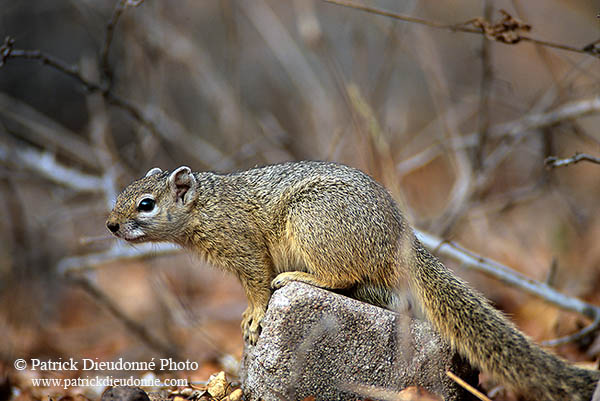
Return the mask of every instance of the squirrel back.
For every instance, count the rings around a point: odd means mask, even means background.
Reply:
[[[396,203],[386,189],[366,174],[354,168],[334,163],[305,161],[279,164],[227,174],[207,172],[192,173],[188,167],[181,167],[170,173],[152,168],[145,177],[130,184],[119,196],[106,226],[118,237],[131,242],[174,242],[205,256],[210,262],[235,274],[239,279],[248,299],[248,309],[243,313],[242,328],[246,341],[255,344],[260,333],[260,325],[272,291],[291,281],[300,281],[323,288],[341,290],[353,297],[380,306],[392,308],[400,304],[399,287],[406,281],[420,308],[442,336],[474,365],[533,400],[591,400],[600,372],[576,368],[536,346],[484,298],[451,272],[420,244]]]

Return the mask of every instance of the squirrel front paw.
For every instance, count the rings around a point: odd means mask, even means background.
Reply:
[[[321,288],[344,288],[342,287],[335,287],[328,283],[322,281],[312,274],[304,272],[294,271],[284,272],[279,274],[272,280],[271,285],[272,289],[276,290],[285,286],[291,282],[300,282],[304,283]]]
[[[282,274],[279,274],[276,278],[272,280],[271,284],[271,288],[275,290],[276,290],[283,287],[288,283],[291,281],[287,279],[284,277],[286,276],[282,277]]]
[[[271,289],[275,290],[279,289],[294,281],[299,281],[306,282],[306,280],[303,280],[303,275],[306,273],[292,272],[283,272],[278,275],[272,280],[271,285]]]
[[[264,317],[264,311],[260,310],[260,309],[248,307],[245,311],[242,316],[242,320],[241,324],[242,332],[244,337],[244,341],[251,345],[255,345],[258,340],[261,330],[261,323]]]

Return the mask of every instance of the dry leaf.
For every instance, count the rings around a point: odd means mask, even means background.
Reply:
[[[242,399],[243,393],[241,389],[239,388],[230,393],[229,396],[225,398],[225,401],[239,401]]]
[[[224,398],[227,394],[227,390],[229,386],[225,376],[225,372],[222,371],[217,374],[210,377],[207,386],[207,391],[213,398],[220,399]]]
[[[511,44],[518,43],[521,39],[520,33],[524,32],[528,32],[531,30],[531,26],[513,17],[503,9],[499,10],[503,17],[500,21],[493,23],[490,22],[481,17],[475,19],[470,23],[474,26],[481,29],[489,39],[495,40],[501,42]]]

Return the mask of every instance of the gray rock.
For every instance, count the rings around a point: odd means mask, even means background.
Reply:
[[[262,333],[256,345],[245,347],[241,370],[244,394],[247,400],[279,401],[284,400],[301,400],[312,395],[318,400],[391,399],[401,389],[413,385],[422,387],[446,400],[464,399],[464,391],[445,374],[449,370],[471,383],[478,380],[476,372],[438,336],[428,323],[301,283],[291,283],[273,294],[264,320]]]

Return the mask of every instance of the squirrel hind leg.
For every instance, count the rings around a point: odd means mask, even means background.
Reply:
[[[406,314],[418,316],[418,307],[416,310],[415,307],[416,303],[412,300],[409,292],[396,290],[392,288],[368,284],[362,284],[354,287],[348,292],[344,294],[352,298],[371,304],[387,309]]]

